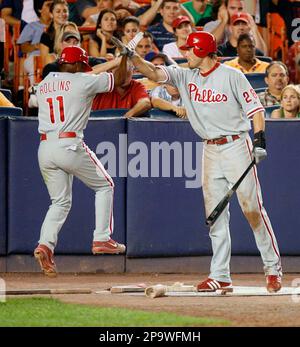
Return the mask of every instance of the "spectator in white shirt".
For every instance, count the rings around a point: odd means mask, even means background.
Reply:
[[[23,29],[26,24],[33,22],[38,20],[37,12],[36,11],[42,7],[44,0],[3,0],[1,7],[2,8],[1,13],[2,18],[10,25],[15,25],[13,24],[21,23],[21,29]]]
[[[186,114],[186,110],[182,103],[178,89],[174,86],[167,84],[163,84],[155,88],[150,92],[151,102],[154,107],[164,111],[170,111],[175,113],[178,117],[183,118],[187,118]]]
[[[168,56],[174,58],[184,57],[184,51],[181,51],[179,47],[183,46],[185,44],[187,36],[192,32],[191,19],[187,16],[178,16],[173,22],[172,24],[176,38],[176,41],[164,45],[163,48],[162,52]]]
[[[40,11],[39,10],[40,20],[27,24],[22,31],[20,36],[16,42],[21,46],[21,50],[23,54],[28,54],[24,62],[24,70],[29,76],[31,84],[34,84],[34,67],[33,56],[40,55],[40,43],[41,37],[46,27],[47,28],[51,21],[50,9],[51,1],[45,1]]]

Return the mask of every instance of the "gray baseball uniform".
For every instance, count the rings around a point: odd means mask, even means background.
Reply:
[[[99,75],[92,75],[84,73],[50,73],[37,87],[37,96],[39,107],[39,132],[41,136],[41,141],[38,152],[38,159],[41,172],[52,202],[42,225],[39,243],[47,246],[53,251],[56,245],[58,234],[67,217],[71,207],[72,195],[72,184],[74,175],[89,187],[95,191],[96,223],[94,234],[94,241],[108,241],[113,230],[113,197],[114,183],[96,156],[83,141],[83,131],[86,127],[94,96],[98,93],[112,91],[115,79],[111,73],[103,73]]]
[[[198,69],[186,69],[174,66],[160,67],[166,76],[165,82],[175,85],[179,90],[181,97],[186,108],[188,117],[194,130],[204,141],[202,182],[206,213],[207,217],[235,182],[249,165],[252,160],[252,142],[248,133],[251,127],[250,119],[256,112],[264,110],[255,92],[244,75],[238,70],[217,63],[213,69],[205,74],[201,74]],[[262,196],[255,166],[244,180],[237,190],[238,201],[254,233],[257,246],[261,254],[264,265],[265,275],[281,275],[281,267],[280,256],[275,236],[268,216],[263,206]],[[210,230],[213,251],[210,278],[223,282],[231,282],[230,273],[230,264],[231,244],[229,228],[229,208],[228,206]],[[215,140],[223,137],[223,144],[216,144]]]

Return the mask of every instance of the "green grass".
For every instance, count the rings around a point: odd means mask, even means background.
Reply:
[[[59,300],[48,298],[19,298],[15,299],[9,299],[4,303],[0,303],[0,327],[17,327],[21,326],[32,327],[48,327],[52,326],[63,327],[82,327],[86,326],[103,327],[152,327],[156,326],[161,327],[166,326],[171,327],[212,326],[219,325],[226,326],[231,324],[227,321],[223,320],[185,316],[181,316],[174,314],[165,312],[157,313],[135,310],[112,308],[93,307],[86,305],[69,304],[60,302]]]

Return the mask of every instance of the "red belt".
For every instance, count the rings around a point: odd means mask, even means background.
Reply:
[[[63,132],[59,133],[58,139],[59,138],[75,138],[77,136],[75,132]],[[47,134],[44,133],[40,135],[40,141],[48,140],[47,139]]]
[[[209,144],[223,145],[232,141],[228,141],[228,138],[226,137],[222,137],[220,138],[207,140],[206,143]],[[234,141],[240,138],[240,136],[238,135],[230,135],[232,136],[227,136],[233,139],[231,140]]]

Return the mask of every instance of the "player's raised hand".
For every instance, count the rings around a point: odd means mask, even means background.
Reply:
[[[121,57],[122,56],[128,56],[130,59],[135,53],[135,51],[134,51],[129,48],[121,41],[115,37],[112,37],[111,40],[112,43],[119,49]]]
[[[135,50],[135,49],[137,45],[143,38],[144,34],[143,32],[138,32],[140,33],[137,33],[133,39],[129,42],[128,41],[128,45],[127,45],[129,49]]]

